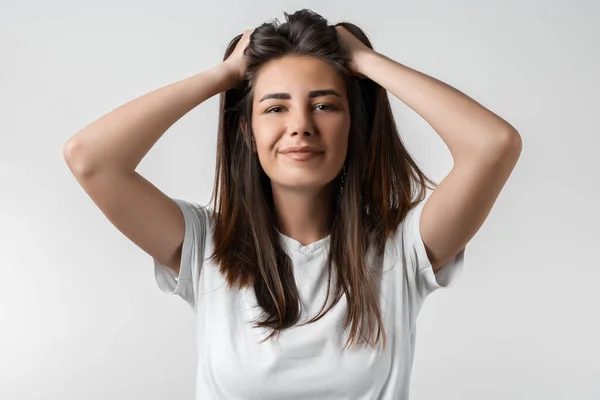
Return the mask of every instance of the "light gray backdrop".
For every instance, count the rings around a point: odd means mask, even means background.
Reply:
[[[93,120],[136,97],[199,72],[219,62],[230,38],[269,19],[306,7],[321,13],[333,23],[346,19],[364,28],[381,53],[455,86],[510,122],[521,133],[524,146],[520,161],[482,229],[468,245],[464,275],[457,287],[432,294],[421,311],[411,389],[411,399],[600,399],[598,284],[600,280],[599,241],[600,174],[598,121],[600,9],[597,1],[478,1],[181,1],[120,1],[83,2],[62,0],[0,1],[0,258],[0,399],[193,399],[196,369],[194,313],[181,299],[162,294],[154,282],[152,259],[114,228],[75,181],[63,160],[63,146],[68,138]],[[206,204],[212,189],[216,147],[217,97],[193,110],[173,126],[140,164],[138,171],[168,195]],[[403,138],[423,169],[439,182],[452,167],[451,155],[437,134],[418,115],[394,98],[393,103]]]

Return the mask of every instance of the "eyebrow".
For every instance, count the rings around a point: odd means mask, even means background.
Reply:
[[[309,92],[309,98],[322,97],[322,96],[333,95],[341,98],[340,94],[336,91],[332,89],[324,89],[322,90],[317,90]],[[291,97],[289,93],[271,93],[263,95],[259,102],[269,99],[289,100]]]

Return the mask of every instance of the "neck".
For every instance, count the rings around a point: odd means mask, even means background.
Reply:
[[[313,190],[299,189],[272,185],[272,192],[276,215],[279,227],[278,228],[281,233],[291,238],[296,240],[305,246],[324,238],[330,234],[333,219],[332,204],[333,198],[330,184],[325,187]]]

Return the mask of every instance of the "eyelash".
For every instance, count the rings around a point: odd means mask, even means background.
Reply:
[[[314,107],[325,107],[325,110],[321,110],[324,111],[332,111],[336,109],[335,106],[328,104],[319,104]],[[273,113],[271,112],[275,109],[283,109],[283,107],[281,106],[273,106],[265,111],[265,113]]]

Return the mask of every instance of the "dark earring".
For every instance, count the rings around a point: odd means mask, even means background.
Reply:
[[[340,178],[340,195],[343,193],[345,181],[346,173],[345,165],[344,163],[342,170],[342,172]]]

